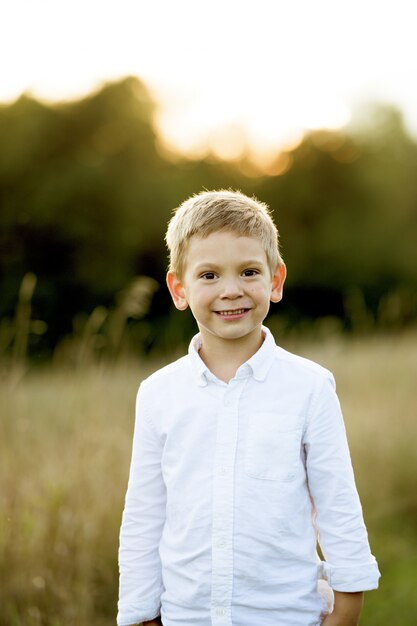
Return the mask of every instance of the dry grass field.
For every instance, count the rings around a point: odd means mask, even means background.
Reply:
[[[0,383],[0,626],[109,626],[115,623],[118,578],[117,569],[118,533],[129,464],[135,395],[139,381],[155,364],[130,363],[112,368],[96,367],[75,371],[52,369],[30,372],[20,379],[4,378]],[[415,590],[417,583],[417,402],[417,333],[398,336],[349,340],[336,338],[318,343],[292,342],[286,346],[327,366],[335,373],[351,445],[352,455],[373,551],[378,559],[383,576],[379,591],[367,594],[361,626],[411,626],[416,623],[417,597]]]

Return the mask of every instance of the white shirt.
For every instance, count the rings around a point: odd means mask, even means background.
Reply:
[[[328,605],[317,584],[323,577],[334,590],[352,592],[377,588],[380,573],[369,546],[353,475],[343,421],[331,373],[320,366],[277,347],[271,334],[264,326],[265,340],[256,354],[238,369],[235,377],[227,384],[214,377],[199,356],[199,334],[192,340],[188,354],[142,381],[139,391],[131,468],[120,537],[120,587],[118,624],[122,626],[161,616],[165,626],[317,626]],[[317,536],[326,561],[321,563],[316,551]]]

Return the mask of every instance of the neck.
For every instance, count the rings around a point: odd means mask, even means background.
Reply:
[[[264,338],[261,331],[252,337],[248,338],[226,340],[211,336],[208,337],[202,332],[202,346],[199,352],[200,356],[206,365],[215,376],[227,383],[234,377],[239,367],[254,355],[262,345]]]

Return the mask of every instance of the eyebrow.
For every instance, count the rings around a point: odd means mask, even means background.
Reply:
[[[218,269],[222,266],[215,262],[206,261],[202,261],[195,266],[195,270],[198,271],[204,268],[207,269],[208,267],[211,269]],[[247,267],[263,265],[264,263],[263,259],[257,258],[259,259],[251,259],[245,260],[241,263],[239,263],[239,267]]]

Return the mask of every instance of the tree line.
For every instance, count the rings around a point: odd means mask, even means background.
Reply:
[[[46,331],[30,338],[32,350],[48,354],[73,331],[80,315],[89,316],[98,306],[114,308],[137,276],[153,278],[152,285],[163,285],[167,260],[163,238],[172,210],[185,198],[204,189],[233,188],[258,197],[271,206],[280,232],[283,255],[288,267],[286,295],[276,314],[290,326],[305,324],[326,317],[354,330],[367,321],[377,327],[401,328],[415,320],[417,277],[417,143],[406,131],[401,114],[391,107],[370,106],[365,121],[339,131],[317,131],[307,134],[299,146],[284,155],[289,164],[284,174],[249,172],[246,160],[224,162],[212,156],[197,160],[163,153],[154,122],[155,105],[144,83],[133,77],[106,85],[85,98],[70,103],[47,104],[25,94],[12,104],[0,105],[0,320],[13,320],[23,278],[29,274],[37,278],[30,305],[32,318],[43,321]],[[173,312],[165,289],[153,289],[146,311],[141,309],[141,340],[149,347],[156,345],[163,328],[173,336],[189,333],[190,320],[184,321]],[[125,314],[126,323],[136,315]]]

